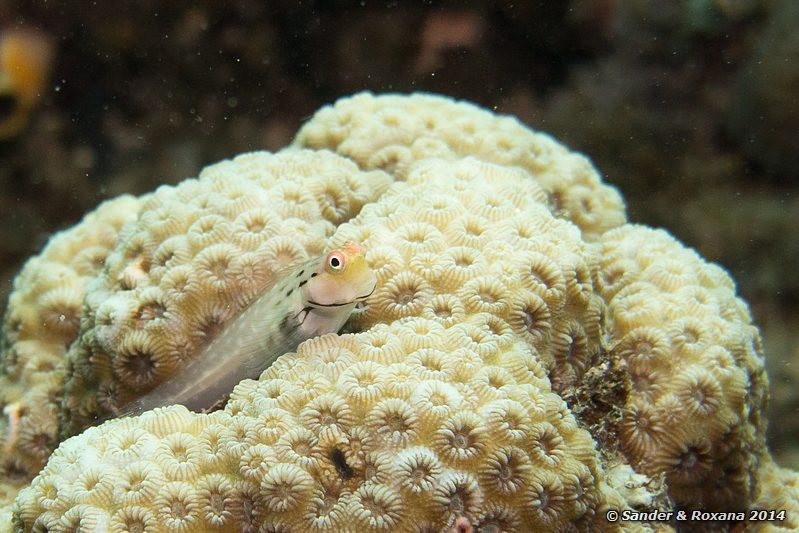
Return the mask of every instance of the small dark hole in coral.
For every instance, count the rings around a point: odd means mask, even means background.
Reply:
[[[347,464],[345,455],[342,451],[336,448],[332,451],[330,459],[332,460],[337,471],[343,480],[348,480],[354,476],[354,472],[352,468]]]
[[[137,375],[150,374],[155,368],[155,363],[154,365],[152,354],[145,352],[139,352],[129,358],[127,367]]]

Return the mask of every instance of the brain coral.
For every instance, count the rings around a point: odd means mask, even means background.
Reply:
[[[293,146],[277,154],[248,154],[208,168],[197,178],[142,199],[138,217],[122,229],[116,245],[85,292],[79,339],[71,344],[55,395],[45,407],[62,412],[64,434],[79,431],[92,420],[171,375],[284,265],[352,239],[362,242],[378,279],[377,289],[346,326],[351,333],[313,338],[277,360],[258,380],[243,380],[222,410],[200,415],[175,407],[104,423],[63,442],[14,506],[18,530],[265,531],[443,531],[463,517],[480,531],[600,531],[670,529],[664,524],[606,522],[606,509],[697,508],[717,510],[798,506],[794,473],[775,468],[765,450],[763,410],[767,386],[759,337],[728,276],[661,231],[625,224],[621,200],[613,189],[603,185],[589,163],[546,136],[465,103],[429,96],[372,96],[365,93],[321,110],[301,131]],[[241,284],[242,257],[254,258]],[[792,518],[769,527],[791,527]]]

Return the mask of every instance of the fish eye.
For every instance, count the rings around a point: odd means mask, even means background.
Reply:
[[[343,254],[339,251],[335,251],[328,254],[327,261],[328,269],[332,272],[337,272],[343,270],[346,262]]]

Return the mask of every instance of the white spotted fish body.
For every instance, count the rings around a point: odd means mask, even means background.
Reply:
[[[365,261],[365,250],[357,243],[349,242],[342,247],[284,272],[273,286],[260,296],[205,347],[198,357],[169,380],[159,385],[143,396],[123,406],[116,416],[135,415],[154,408],[174,404],[181,404],[193,410],[207,409],[226,397],[242,379],[256,378],[281,355],[295,349],[303,341],[322,334],[337,332],[344,324],[357,304],[367,298],[375,289],[376,277]]]

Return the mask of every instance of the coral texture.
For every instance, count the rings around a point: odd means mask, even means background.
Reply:
[[[281,270],[321,253],[336,226],[358,213],[364,203],[372,201],[389,185],[390,177],[381,171],[361,172],[352,162],[328,152],[294,151],[275,155],[264,152],[250,153],[206,168],[196,180],[188,180],[176,187],[161,187],[144,202],[137,220],[125,228],[119,244],[107,258],[105,269],[93,282],[86,296],[80,342],[74,344],[67,355],[69,366],[63,398],[63,434],[71,435],[90,425],[98,415],[107,415],[175,374],[223,327],[251,301]]]
[[[354,160],[364,169],[380,168],[390,172],[400,180],[404,179],[414,162],[431,157],[450,159],[474,156],[486,161],[507,166],[518,166],[528,171],[547,194],[547,203],[553,212],[577,224],[589,240],[626,221],[623,201],[616,189],[602,182],[596,170],[584,156],[570,151],[546,134],[529,130],[513,117],[496,115],[467,102],[458,102],[436,95],[418,94],[410,98],[399,95],[376,96],[369,93],[362,93],[322,108],[299,132],[293,144],[304,147],[331,149]]]
[[[601,237],[602,257],[598,289],[610,308],[612,353],[624,361],[633,387],[627,399],[619,441],[626,456],[643,472],[654,474],[665,472],[672,497],[681,505],[700,505],[710,509],[745,509],[753,491],[754,478],[765,447],[765,406],[768,388],[759,333],[752,324],[747,305],[735,296],[733,281],[720,267],[704,262],[696,253],[683,247],[666,232],[628,224]]]
[[[21,523],[52,528],[88,524],[193,531],[227,527],[291,531],[441,531],[461,516],[468,516],[478,528],[508,531],[549,530],[570,522],[579,529],[617,530],[603,519],[604,507],[625,507],[623,498],[606,484],[593,438],[576,421],[561,398],[551,390],[550,379],[561,387],[574,383],[597,355],[601,304],[590,283],[598,261],[573,224],[553,218],[541,202],[546,196],[523,172],[469,159],[451,163],[438,160],[421,163],[377,202],[366,207],[354,221],[340,227],[331,242],[358,238],[370,252],[369,261],[377,270],[379,288],[354,326],[367,330],[359,334],[321,337],[302,344],[297,353],[284,355],[257,381],[245,381],[236,389],[223,412],[199,416],[177,408],[107,423],[65,443],[18,503]],[[51,490],[56,504],[48,507],[44,501]],[[153,494],[140,494],[146,484]]]
[[[64,528],[95,525],[116,530],[193,531],[231,530],[256,531],[263,524],[267,531],[439,531],[459,514],[471,516],[481,526],[495,525],[506,531],[525,531],[530,526],[544,528],[573,519],[585,527],[603,527],[596,511],[606,501],[591,437],[577,426],[560,397],[547,390],[545,372],[523,343],[507,339],[495,348],[495,363],[479,374],[470,370],[483,358],[472,350],[469,360],[446,359],[441,370],[400,339],[408,326],[441,331],[422,351],[442,354],[451,344],[468,342],[468,331],[482,332],[481,316],[447,330],[431,318],[387,326],[356,336],[326,336],[304,344],[297,354],[286,355],[258,381],[244,381],[235,391],[226,410],[198,416],[179,408],[150,412],[137,419],[113,420],[63,444],[31,487],[21,494],[18,505],[20,519],[28,527]],[[503,376],[492,386],[488,375]]]
[[[766,382],[759,336],[728,275],[660,231],[626,224],[619,194],[602,183],[586,159],[510,119],[440,97],[359,95],[321,110],[299,133],[295,145],[278,154],[248,154],[213,166],[176,188],[161,188],[143,202],[138,219],[123,229],[119,242],[86,292],[79,339],[67,353],[69,373],[62,400],[65,433],[78,432],[93,419],[172,375],[282,267],[351,239],[363,243],[378,280],[376,291],[346,326],[351,333],[313,338],[282,357],[258,379],[241,382],[222,411],[197,415],[177,406],[106,423],[63,442],[31,486],[21,492],[15,506],[15,525],[22,531],[82,527],[153,530],[380,531],[443,531],[463,516],[481,531],[630,530],[665,527],[659,524],[607,523],[604,510],[667,508],[671,497],[678,506],[722,510],[796,502],[775,480],[792,480],[793,473],[771,469],[764,441]],[[334,148],[338,154],[299,147]]]
[[[141,200],[126,196],[103,204],[76,227],[55,236],[40,256],[31,260],[16,279],[3,329],[3,366],[0,387],[6,417],[0,424],[4,438],[3,469],[33,476],[40,470],[64,434],[74,433],[142,391],[169,377],[179,365],[190,359],[205,339],[238,311],[284,266],[322,251],[334,225],[348,219],[387,186],[390,178],[382,172],[361,173],[350,161],[318,151],[309,157],[300,152],[278,156],[257,152],[206,168],[199,180],[188,180],[179,187],[164,187]],[[64,410],[58,405],[62,395]]]
[[[759,491],[753,506],[753,509],[785,511],[786,519],[780,522],[774,522],[764,521],[753,524],[752,531],[759,533],[786,533],[799,530],[799,473],[778,466],[766,457],[758,473],[758,481]]]
[[[33,475],[41,468],[58,442],[58,406],[55,400],[61,388],[66,371],[64,355],[79,333],[83,299],[87,286],[103,267],[108,255],[117,243],[119,230],[126,223],[134,219],[140,206],[140,201],[130,196],[123,196],[104,203],[75,227],[54,235],[40,255],[29,260],[15,280],[2,330],[2,365],[0,369],[0,401],[5,415],[0,422],[0,433],[3,437],[3,470],[20,471]]]
[[[409,317],[441,319],[447,327],[456,326],[467,316],[478,313],[486,317],[489,333],[518,336],[537,350],[536,358],[544,364],[554,388],[559,391],[575,385],[599,355],[604,304],[592,289],[599,257],[581,238],[580,232],[573,224],[553,217],[544,204],[546,193],[523,171],[468,158],[451,163],[436,158],[418,163],[406,178],[407,185],[396,184],[387,198],[366,207],[354,222],[340,227],[332,242],[356,238],[368,248],[367,258],[378,273],[378,284],[367,309],[352,322],[359,330]],[[487,356],[493,345],[482,346],[482,335],[473,338],[474,348]]]

